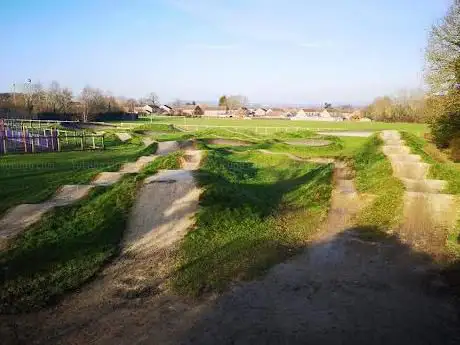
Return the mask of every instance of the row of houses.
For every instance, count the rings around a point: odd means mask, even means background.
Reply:
[[[272,108],[257,108],[241,107],[237,109],[230,110],[224,107],[212,106],[200,104],[188,105],[179,107],[175,107],[167,105],[161,105],[155,106],[147,105],[140,107],[136,107],[136,112],[142,114],[160,114],[167,115],[190,116],[225,117],[249,118],[253,117],[262,118],[302,120],[331,121],[358,120],[363,120],[360,110],[354,112],[334,111],[326,109],[290,108],[292,109]]]

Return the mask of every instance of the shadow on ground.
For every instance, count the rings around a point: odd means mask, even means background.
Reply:
[[[394,237],[388,237],[377,242],[363,241],[356,233],[363,229],[349,229],[324,241],[313,244],[292,260],[276,266],[259,280],[237,284],[220,296],[209,295],[197,300],[177,296],[169,292],[152,290],[134,298],[123,296],[111,296],[101,304],[76,305],[66,301],[57,307],[34,314],[1,318],[1,336],[4,344],[242,344],[453,344],[459,344],[458,314],[453,303],[451,291],[428,256],[413,251]]]

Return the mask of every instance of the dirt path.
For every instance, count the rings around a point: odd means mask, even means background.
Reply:
[[[407,243],[432,255],[442,255],[449,230],[454,226],[458,213],[456,209],[455,197],[441,192],[447,185],[446,181],[427,179],[430,167],[428,163],[422,163],[419,155],[410,154],[410,148],[405,145],[397,131],[385,131],[381,133],[385,144],[383,150],[392,163],[394,175],[404,183],[406,190],[404,197],[404,219],[398,231],[399,236]]]
[[[432,266],[428,257],[414,252],[407,246],[393,238],[377,243],[362,241],[351,227],[353,216],[362,208],[362,202],[355,189],[351,170],[339,161],[334,170],[334,189],[328,218],[316,237],[303,253],[292,260],[274,267],[260,280],[237,284],[221,296],[210,295],[196,302],[173,294],[164,286],[163,280],[168,274],[166,267],[172,263],[171,251],[167,249],[156,251],[127,251],[117,264],[103,274],[102,278],[89,289],[68,298],[56,308],[22,318],[15,326],[24,344],[56,344],[137,344],[361,344],[365,345],[374,344],[458,344],[460,340],[457,313],[442,282],[431,270]],[[172,190],[161,192],[173,180],[187,179],[187,172],[170,172],[166,171],[149,181],[163,188],[158,191],[167,201]],[[127,243],[135,243],[144,238],[142,227],[131,238],[127,237]],[[133,215],[136,220],[152,217],[138,208],[139,216]],[[154,202],[147,195],[144,202]],[[162,211],[171,208],[164,205]]]

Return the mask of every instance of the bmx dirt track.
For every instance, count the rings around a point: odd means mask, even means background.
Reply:
[[[428,255],[416,252],[393,236],[377,242],[363,241],[358,235],[358,229],[353,229],[350,221],[362,205],[362,199],[355,190],[351,172],[347,166],[339,163],[335,167],[334,179],[335,183],[328,219],[319,231],[318,235],[302,253],[290,261],[277,265],[259,280],[235,284],[230,290],[221,295],[206,295],[198,301],[175,295],[164,284],[173,260],[174,245],[133,253],[129,249],[121,259],[122,266],[116,263],[103,272],[100,278],[76,293],[66,298],[57,306],[37,313],[15,317],[1,317],[1,334],[4,344],[254,344],[459,344],[458,314],[451,298],[449,290],[438,274]],[[175,179],[166,173],[158,182],[163,187]],[[130,241],[138,241],[141,230]]]

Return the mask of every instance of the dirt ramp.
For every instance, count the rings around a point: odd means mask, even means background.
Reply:
[[[158,147],[156,153],[158,155],[166,155],[173,152],[180,150],[180,146],[178,142],[176,141],[163,141],[165,142],[160,142],[158,143]]]
[[[430,168],[429,164],[420,162],[421,158],[419,155],[410,154],[410,150],[400,138],[400,134],[395,131],[383,131],[381,136],[385,144],[383,151],[387,156],[392,164],[394,175],[401,180],[405,187],[403,219],[398,229],[398,233],[403,240],[421,250],[434,256],[443,254],[446,240],[451,228],[456,224],[457,214],[454,196],[440,193],[445,189],[447,182],[442,180],[427,179]]]
[[[169,246],[184,236],[191,225],[193,225],[193,217],[198,207],[198,202],[200,191],[196,185],[191,171],[179,170],[165,170],[146,180],[145,183],[133,209],[128,228],[125,243],[125,250],[137,255],[146,253],[152,250],[158,250]]]

